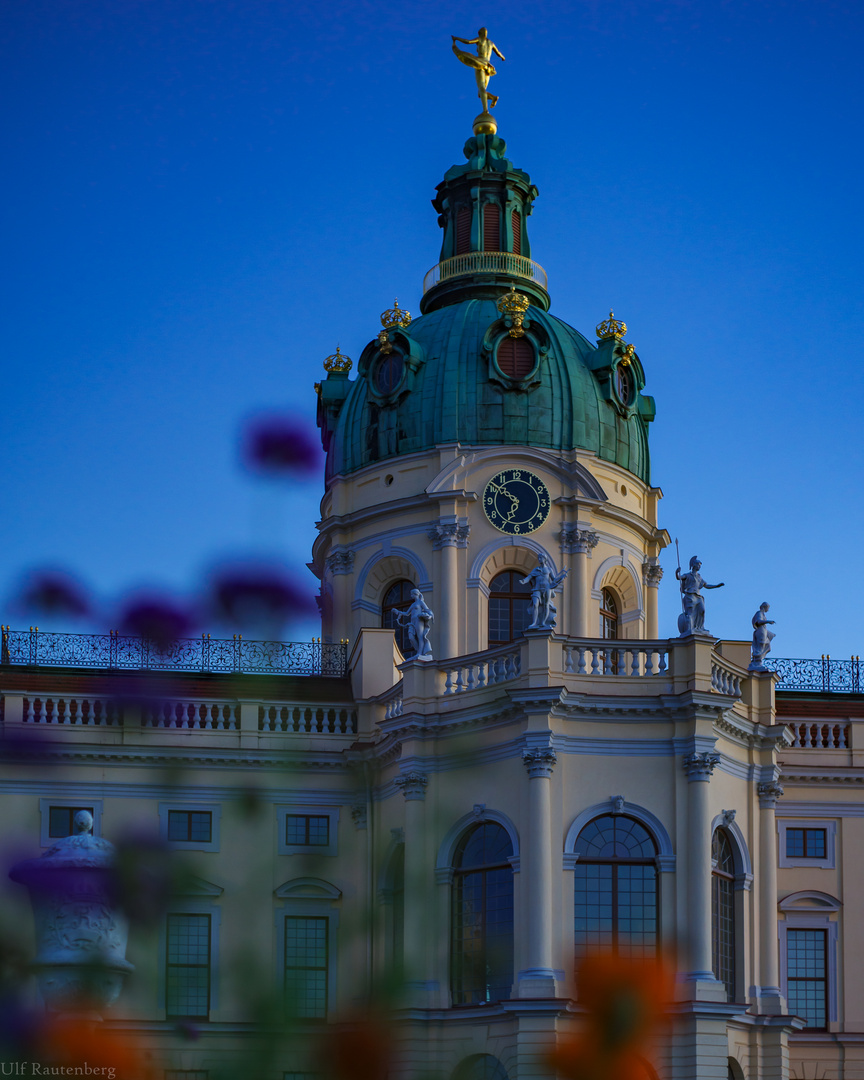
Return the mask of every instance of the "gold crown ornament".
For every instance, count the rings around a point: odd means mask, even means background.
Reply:
[[[352,366],[352,362],[351,358],[342,354],[338,345],[337,346],[336,353],[329,356],[323,362],[324,369],[328,372],[349,372]]]
[[[383,327],[387,329],[395,327],[407,328],[412,321],[412,317],[409,311],[401,309],[398,304],[398,299],[394,299],[394,307],[381,313],[380,320]]]
[[[497,308],[502,315],[511,319],[512,324],[509,330],[509,336],[516,338],[524,336],[523,321],[530,304],[528,297],[515,291],[515,286],[511,286],[510,291],[500,298],[497,303]]]
[[[612,338],[618,341],[622,341],[627,332],[627,325],[623,321],[614,319],[614,313],[610,308],[609,318],[597,325],[596,330],[598,340],[604,340]]]
[[[622,357],[619,361],[619,366],[624,367],[629,366],[635,357],[635,346],[632,344],[627,344],[623,352]]]

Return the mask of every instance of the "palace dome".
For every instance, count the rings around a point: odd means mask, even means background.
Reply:
[[[319,423],[328,457],[327,477],[349,474],[377,461],[455,443],[465,446],[535,446],[555,451],[588,450],[650,483],[647,423],[655,416],[653,399],[641,394],[645,375],[635,350],[624,342],[620,324],[612,325],[595,345],[550,311],[545,272],[531,260],[525,219],[537,194],[528,177],[504,158],[505,143],[496,135],[478,135],[465,145],[468,164],[449,169],[434,201],[444,233],[441,260],[427,276],[420,317],[402,326],[398,310],[362,352],[354,381],[339,363],[319,388]],[[515,291],[522,299],[511,312],[504,298]]]

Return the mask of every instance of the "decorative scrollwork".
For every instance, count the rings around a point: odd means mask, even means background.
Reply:
[[[2,664],[133,670],[239,672],[343,677],[347,669],[347,643],[260,641],[243,639],[239,634],[230,639],[213,639],[207,634],[198,639],[180,639],[169,642],[157,642],[112,631],[102,635],[50,633],[35,630],[17,631],[6,628],[3,632]]]
[[[345,355],[341,354],[340,347],[337,345],[336,353],[329,356],[323,362],[324,369],[328,372],[350,372],[353,362],[351,358]]]
[[[596,332],[598,340],[603,341],[611,338],[619,341],[623,340],[627,332],[627,325],[623,321],[614,319],[614,313],[610,308],[609,318],[598,324],[596,328]]]

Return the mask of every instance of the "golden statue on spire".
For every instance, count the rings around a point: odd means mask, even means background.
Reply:
[[[475,39],[465,39],[451,35],[453,52],[462,63],[474,69],[478,91],[483,107],[483,114],[489,115],[489,110],[497,104],[499,96],[489,93],[488,88],[489,78],[497,73],[491,61],[493,51],[503,62],[506,58],[489,38],[486,27],[481,27]],[[477,55],[458,49],[456,41],[469,45],[477,45]]]

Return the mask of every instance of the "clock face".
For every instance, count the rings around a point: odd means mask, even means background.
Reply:
[[[551,501],[548,490],[542,480],[531,472],[521,469],[508,469],[499,473],[488,482],[483,497],[484,510],[488,519],[497,529],[509,534],[526,534],[535,531],[546,521],[550,511]]]

